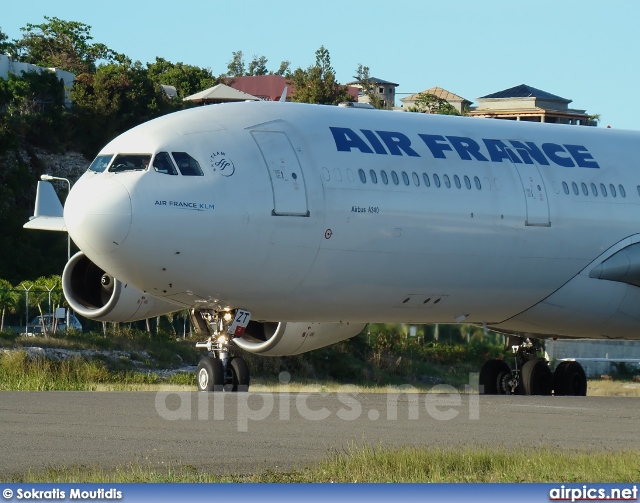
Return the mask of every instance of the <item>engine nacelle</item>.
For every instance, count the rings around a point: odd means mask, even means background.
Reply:
[[[62,283],[64,294],[71,308],[77,313],[92,320],[114,322],[126,322],[139,320],[156,316],[178,310],[182,306],[155,298],[124,284],[106,273],[92,262],[84,253],[78,252],[70,260],[65,267],[62,277]]]
[[[246,351],[264,356],[288,356],[303,353],[354,337],[365,328],[367,324],[328,323],[280,322],[282,323],[256,322],[251,321],[242,337],[234,339],[235,344]]]

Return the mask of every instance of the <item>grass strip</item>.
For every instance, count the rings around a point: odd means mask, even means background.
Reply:
[[[84,466],[50,469],[40,472],[30,472],[6,478],[2,482],[118,483],[196,482],[200,483],[223,482],[248,483],[314,483],[319,482],[352,483],[368,482],[379,483],[398,482],[413,483],[494,482],[560,482],[564,483],[588,481],[614,483],[632,483],[640,479],[640,451],[600,452],[584,452],[562,451],[545,448],[490,449],[482,448],[446,449],[414,447],[391,448],[353,445],[346,449],[330,451],[326,459],[305,469],[286,471],[263,470],[255,473],[219,475],[205,472],[193,466],[174,463],[149,464],[131,463],[110,469]]]

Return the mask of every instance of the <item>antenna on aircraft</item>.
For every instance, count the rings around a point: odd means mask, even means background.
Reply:
[[[283,91],[279,100],[281,102],[286,102],[286,98],[288,87],[289,86],[285,86]]]

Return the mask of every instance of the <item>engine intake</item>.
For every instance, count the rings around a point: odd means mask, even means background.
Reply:
[[[65,267],[62,277],[62,283],[64,294],[69,304],[74,311],[84,317],[98,321],[121,322],[135,321],[156,316],[174,311],[181,308],[182,306],[156,298],[126,285],[109,275],[95,264],[82,252],[78,252],[70,260]]]

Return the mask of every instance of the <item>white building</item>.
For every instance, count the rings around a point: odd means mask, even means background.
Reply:
[[[8,56],[8,55],[0,54],[0,77],[8,81],[8,75],[11,73],[21,76],[26,72],[35,72],[39,74],[44,70],[55,73],[56,77],[61,81],[64,87],[64,98],[65,106],[70,107],[71,105],[71,101],[69,97],[69,93],[75,80],[75,74],[62,70],[54,68],[44,68],[36,65],[14,61]]]
[[[383,106],[387,109],[393,109],[395,102],[395,89],[399,84],[394,83],[373,77],[371,76],[369,80],[373,87],[372,91],[382,100]],[[371,99],[362,92],[359,92],[358,101],[360,103],[369,103]],[[357,80],[346,84],[347,86],[354,87],[362,90],[362,85]]]

